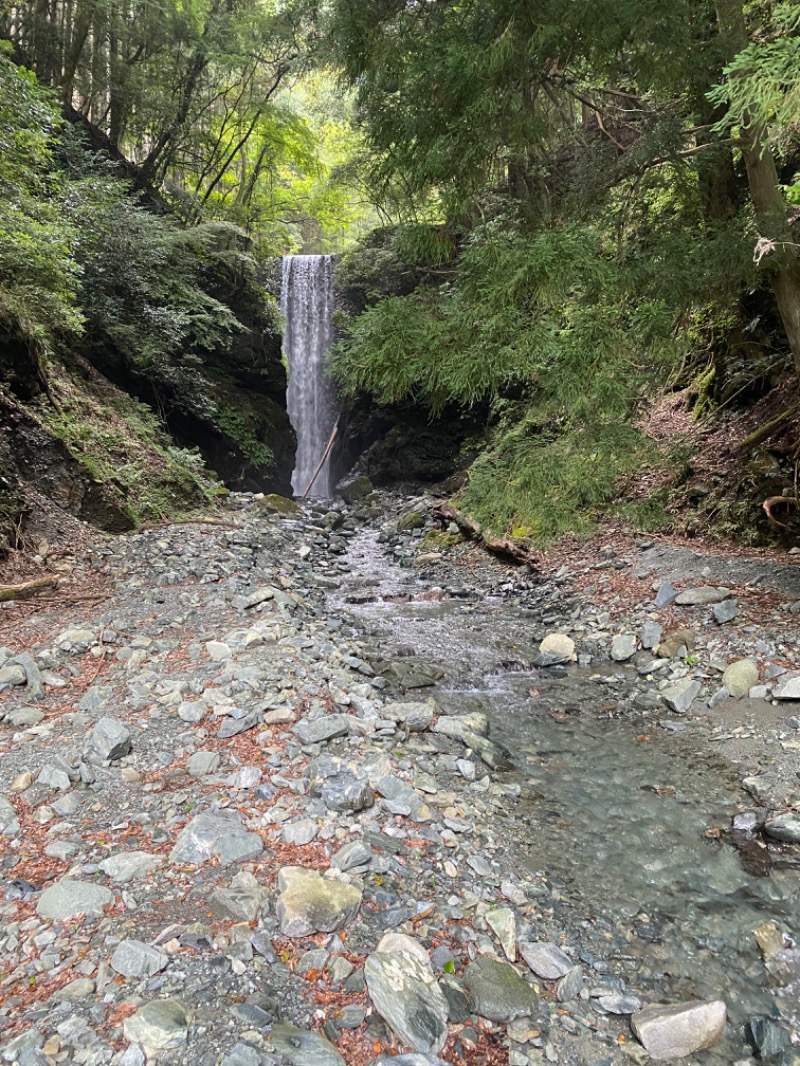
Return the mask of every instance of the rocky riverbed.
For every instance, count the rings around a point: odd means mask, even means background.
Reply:
[[[154,1055],[164,1062],[235,1066],[497,1064],[800,1063],[800,956],[794,945],[800,884],[797,759],[800,658],[796,638],[800,583],[795,568],[731,562],[658,543],[640,542],[597,558],[574,556],[543,574],[495,562],[429,517],[432,500],[394,495],[306,511],[244,495],[230,497],[225,524],[181,525],[101,541],[72,567],[108,582],[108,599],[33,612],[11,605],[0,612],[0,817],[3,883],[0,893],[0,1055],[5,1063],[139,1066]]]

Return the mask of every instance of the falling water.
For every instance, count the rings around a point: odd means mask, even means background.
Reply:
[[[289,382],[287,396],[288,413],[297,437],[296,465],[292,477],[292,486],[295,497],[305,494],[324,453],[337,419],[338,412],[335,388],[326,373],[326,361],[332,337],[331,314],[332,309],[331,258],[327,254],[283,257],[281,308],[285,320],[284,351],[289,367]],[[309,495],[328,498],[333,494],[329,456],[316,477]]]

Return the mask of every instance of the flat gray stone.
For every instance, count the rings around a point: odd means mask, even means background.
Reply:
[[[32,656],[26,651],[15,656],[12,662],[16,664],[23,669],[27,686],[26,699],[37,700],[44,696],[45,692],[42,674]]]
[[[510,908],[504,907],[499,907],[486,913],[486,922],[497,937],[507,959],[511,962],[515,961],[517,948],[515,912]]]
[[[752,659],[743,659],[730,664],[723,673],[722,685],[728,692],[731,697],[738,698],[746,696],[751,688],[757,685],[759,681],[759,672],[757,664]]]
[[[800,700],[800,676],[795,676],[785,680],[774,689],[773,694],[774,697],[781,700]]]
[[[700,694],[702,687],[701,683],[690,678],[685,678],[666,688],[661,691],[662,698],[670,709],[679,714],[687,713],[694,701]]]
[[[54,992],[51,998],[54,1002],[73,1003],[77,1003],[93,994],[95,990],[95,981],[89,978],[84,977],[74,979]]]
[[[427,953],[420,943],[403,934],[389,933],[381,940],[375,952],[368,956],[364,969],[368,992],[375,1008],[401,1040],[415,1051],[436,1053],[441,1050],[447,1038],[448,1005],[437,982]]]
[[[663,627],[658,623],[649,619],[643,623],[640,632],[640,641],[643,649],[650,650],[656,647],[662,639]]]
[[[233,877],[229,886],[217,889],[211,896],[209,902],[216,913],[223,917],[248,922],[254,922],[258,919],[269,893],[267,889],[261,886],[253,874],[248,871],[241,871]]]
[[[224,811],[207,811],[196,816],[181,831],[169,856],[169,861],[174,864],[189,864],[198,865],[216,858],[222,866],[256,857],[264,850],[260,836],[245,829],[238,815]]]
[[[766,835],[775,840],[792,843],[800,843],[800,812],[788,812],[774,816],[764,824],[764,831]]]
[[[601,1008],[608,1013],[619,1015],[630,1015],[637,1011],[641,1010],[642,1006],[641,1000],[637,996],[627,993],[618,993],[598,997],[597,1001]]]
[[[3,723],[16,729],[23,729],[32,727],[38,725],[45,717],[44,712],[38,710],[32,707],[21,707],[10,711],[6,715]]]
[[[614,662],[623,662],[627,661],[633,657],[637,650],[637,637],[633,634],[622,634],[613,636],[611,650],[611,657]]]
[[[260,1066],[262,1060],[262,1056],[256,1048],[250,1045],[242,1043],[237,1043],[221,1060],[220,1066]]]
[[[374,793],[366,770],[353,762],[349,762],[339,757],[325,754],[311,762],[309,769],[309,787],[311,794],[320,797],[328,809],[338,811],[360,811],[373,805]]]
[[[361,904],[362,891],[355,886],[323,877],[316,871],[298,867],[285,867],[279,873],[276,912],[284,936],[300,937],[319,932],[332,932],[342,927],[354,918]]]
[[[579,966],[574,966],[570,970],[558,983],[556,990],[556,997],[559,1002],[568,1002],[578,997],[583,988],[584,982],[583,969]]]
[[[421,1053],[408,1053],[397,1056],[381,1056],[375,1060],[373,1066],[448,1066],[448,1064],[437,1056]]]
[[[675,600],[677,596],[677,590],[668,582],[664,582],[659,586],[655,597],[654,604],[656,608],[662,608],[667,606]]]
[[[348,734],[348,716],[341,714],[331,714],[312,720],[303,718],[293,727],[293,731],[302,744],[322,743]]]
[[[738,616],[739,610],[737,600],[729,599],[716,604],[712,607],[712,613],[715,620],[719,625],[723,625],[733,620]]]
[[[95,725],[91,735],[91,745],[95,752],[103,759],[109,761],[115,761],[127,755],[131,749],[131,735],[129,729],[121,722],[111,717],[104,717]]]
[[[485,955],[470,963],[464,972],[463,980],[474,1001],[475,1013],[492,1021],[506,1023],[520,1017],[535,1014],[539,1002],[536,992],[509,964]]]
[[[368,864],[374,856],[374,852],[360,840],[354,840],[345,845],[337,852],[333,856],[330,863],[332,867],[345,871]]]
[[[680,593],[675,599],[675,603],[680,606],[702,606],[720,603],[730,597],[731,591],[727,588],[708,586],[700,586]]]
[[[637,1012],[631,1018],[631,1029],[653,1060],[658,1061],[685,1057],[710,1047],[722,1036],[726,1021],[726,1007],[723,1001],[694,1001],[682,1004],[658,1006],[654,1005]]]
[[[17,687],[26,684],[26,674],[24,669],[18,664],[13,662],[9,662],[0,667],[0,688],[11,687]]]
[[[188,1019],[186,1009],[179,1001],[172,999],[164,999],[149,1002],[140,1007],[137,1012],[124,1021],[124,1036],[129,1042],[139,1044],[149,1058],[161,1051],[177,1048],[184,1044],[188,1037]]]
[[[429,729],[432,724],[434,715],[434,708],[431,703],[421,702],[394,702],[386,705],[380,712],[382,717],[401,723],[410,732],[419,732]]]
[[[298,846],[303,846],[312,842],[319,833],[319,825],[315,819],[305,818],[284,823],[281,828],[281,838],[285,843]]]
[[[218,752],[207,750],[201,750],[194,753],[187,762],[187,770],[194,777],[201,777],[215,772],[220,763],[220,756]]]
[[[16,809],[12,803],[4,796],[0,794],[0,831],[8,825],[15,821],[17,817]]]
[[[384,675],[396,680],[401,687],[407,690],[432,686],[444,677],[444,670],[432,664],[417,660],[401,660],[391,664],[384,671]]]
[[[544,980],[558,980],[570,972],[574,965],[573,960],[568,956],[555,944],[548,942],[522,942],[518,944],[520,954],[533,973]]]
[[[270,1040],[275,1050],[291,1066],[347,1066],[345,1060],[334,1046],[323,1036],[317,1033],[300,1029],[288,1023],[280,1023],[273,1026],[270,1035]]]
[[[109,878],[113,883],[125,884],[145,877],[165,861],[163,856],[144,852],[123,852],[110,856],[99,864],[100,868]]]
[[[101,916],[107,906],[114,902],[114,895],[109,889],[93,883],[67,879],[63,879],[43,891],[38,901],[36,909],[41,918],[57,921],[63,921],[82,914],[91,917]]]
[[[113,953],[110,964],[112,969],[122,976],[135,979],[152,976],[164,969],[168,966],[169,959],[167,955],[158,949],[138,940],[129,939],[120,942]]]

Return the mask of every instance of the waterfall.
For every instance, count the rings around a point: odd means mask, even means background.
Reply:
[[[283,257],[281,308],[285,323],[283,347],[289,370],[287,397],[288,414],[297,436],[296,464],[292,476],[292,486],[295,497],[304,494],[324,453],[338,416],[336,389],[326,374],[326,360],[332,337],[331,314],[332,310],[331,255],[297,255]],[[325,498],[333,496],[329,456],[315,479],[310,495]]]

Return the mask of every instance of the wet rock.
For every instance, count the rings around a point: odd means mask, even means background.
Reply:
[[[764,828],[765,834],[775,840],[792,843],[800,843],[800,812],[793,811],[774,816],[765,823]]]
[[[348,734],[348,716],[341,714],[330,714],[314,720],[302,719],[293,727],[293,731],[302,744],[322,743]]]
[[[637,648],[637,639],[635,635],[631,634],[621,634],[616,636],[612,639],[611,654],[612,660],[618,662],[624,662],[632,658],[636,652]]]
[[[685,678],[662,690],[661,695],[667,706],[676,713],[681,714],[687,713],[695,699],[699,696],[702,688],[701,683],[690,678]]]
[[[547,942],[520,942],[519,947],[520,954],[533,973],[542,979],[551,980],[556,980],[565,976],[574,966],[573,960],[562,951],[557,945]]]
[[[151,1057],[162,1051],[177,1048],[186,1042],[188,1035],[188,1018],[185,1008],[179,1001],[172,999],[163,999],[146,1003],[124,1022],[124,1036],[129,1042],[141,1045],[147,1056]]]
[[[166,968],[169,961],[168,956],[156,948],[134,939],[122,941],[115,950],[111,959],[111,967],[117,973],[125,977],[132,978],[150,977]]]
[[[781,1055],[788,1044],[788,1037],[780,1025],[770,1018],[764,1017],[751,1019],[745,1026],[745,1037],[748,1043],[755,1053],[759,1061],[768,1061]]]
[[[115,761],[127,755],[131,749],[131,735],[129,729],[121,722],[111,717],[103,717],[95,726],[91,734],[91,745],[93,749],[100,758],[107,761]]]
[[[146,876],[164,862],[164,856],[143,852],[122,852],[111,856],[99,863],[100,868],[109,878],[113,883],[124,884]]]
[[[489,956],[484,956],[471,963],[464,972],[463,981],[474,1001],[476,1014],[496,1022],[508,1022],[520,1017],[534,1013],[538,1004],[538,998],[535,991],[517,972],[511,965]]]
[[[246,830],[237,815],[220,810],[204,812],[192,819],[181,831],[169,856],[169,861],[174,864],[189,864],[198,865],[216,858],[222,866],[255,857],[263,851],[263,844],[259,836]]]
[[[743,659],[730,664],[723,673],[722,682],[723,687],[728,691],[729,695],[735,698],[746,696],[751,688],[759,683],[759,673],[757,664],[752,659]]]
[[[419,660],[400,660],[389,665],[383,672],[384,676],[388,677],[396,681],[405,690],[428,687],[434,685],[445,676],[443,670],[436,666]]]
[[[680,606],[703,606],[721,603],[731,595],[731,591],[727,588],[708,586],[701,586],[696,588],[685,590],[676,597],[675,603]]]
[[[684,1057],[712,1046],[722,1035],[726,1021],[726,1007],[723,1001],[693,1001],[683,1004],[650,1006],[634,1014],[631,1019],[631,1030],[654,1061]]]
[[[542,665],[558,665],[576,661],[575,643],[567,634],[554,632],[546,635],[539,645],[539,653],[548,661]]]
[[[288,1023],[280,1023],[272,1027],[270,1034],[270,1040],[275,1051],[291,1066],[346,1066],[345,1060],[332,1044],[323,1036],[317,1033],[300,1029]]]
[[[68,879],[64,879],[44,890],[35,908],[41,918],[57,921],[63,921],[81,914],[91,917],[102,915],[106,907],[114,902],[114,895],[110,890],[97,884]]]
[[[437,983],[427,953],[420,943],[405,935],[390,933],[383,937],[375,952],[368,957],[365,964],[365,975],[370,998],[380,1014],[405,1043],[415,1051],[436,1053],[442,1049],[447,1037],[448,1005]]]
[[[316,871],[298,867],[285,867],[279,873],[276,911],[283,935],[293,937],[307,936],[319,932],[332,932],[342,927],[354,918],[361,904],[362,894],[360,889],[354,886],[323,877]]]

